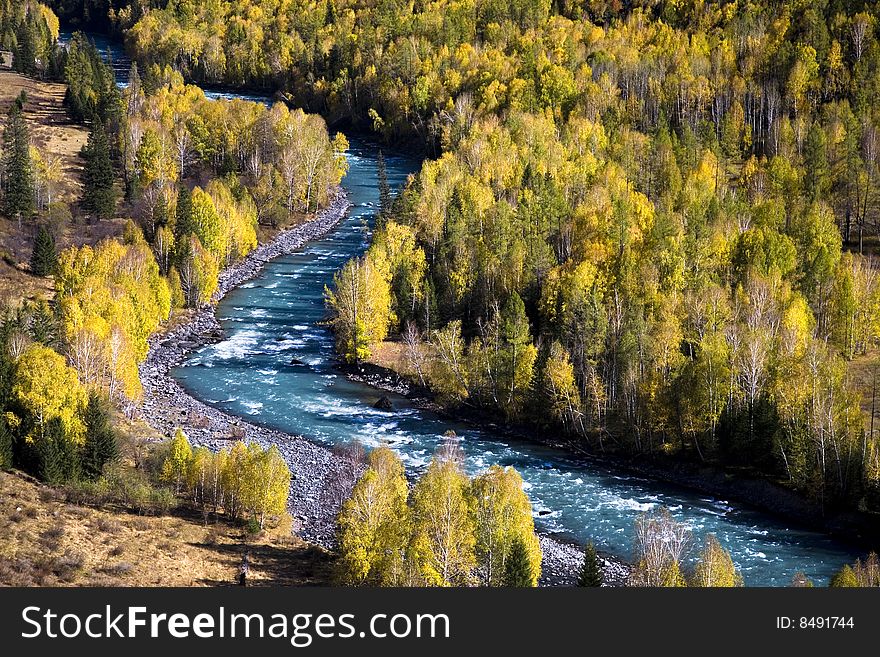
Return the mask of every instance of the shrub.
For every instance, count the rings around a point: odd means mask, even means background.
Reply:
[[[55,560],[52,570],[59,579],[66,582],[71,582],[82,568],[85,562],[85,557],[77,551],[67,550],[64,555]]]
[[[177,498],[171,490],[164,488],[154,488],[151,495],[151,502],[154,507],[155,512],[161,515],[166,514],[177,505]]]
[[[102,573],[113,576],[119,576],[127,574],[135,568],[132,564],[125,562],[120,562],[115,564],[110,564],[103,566],[100,570]]]
[[[61,541],[65,533],[63,526],[56,525],[45,530],[39,535],[39,543],[44,549],[51,552],[55,551],[60,547]]]
[[[106,518],[102,516],[103,517],[99,517],[95,525],[98,530],[102,532],[115,534],[121,531],[121,525],[117,522],[111,519]]]
[[[78,481],[69,483],[64,489],[67,501],[73,504],[98,506],[110,501],[109,482],[103,478],[96,481]]]

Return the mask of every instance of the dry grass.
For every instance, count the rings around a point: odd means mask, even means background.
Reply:
[[[25,300],[35,300],[49,298],[53,293],[52,283],[51,279],[34,277],[0,259],[0,308],[8,301],[16,305]],[[0,255],[4,252],[8,253],[7,246],[12,238],[12,232],[8,227],[9,222],[0,217]],[[24,263],[15,258],[20,267],[24,268]]]
[[[392,341],[384,341],[374,346],[371,355],[367,361],[378,366],[393,370],[404,376],[416,376],[416,373],[410,365],[405,355],[405,346],[402,342]]]
[[[19,473],[0,473],[0,585],[25,586],[206,586],[233,584],[244,550],[250,550],[250,581],[255,585],[322,585],[330,583],[331,557],[327,552],[280,531],[250,538],[241,527],[222,522],[205,525],[200,517],[172,516],[156,517],[140,516],[110,508],[95,508],[72,505],[56,492]]]
[[[5,116],[11,104],[21,91],[25,91],[28,97],[24,114],[30,128],[32,141],[42,152],[61,158],[63,177],[61,184],[61,200],[73,200],[79,195],[82,185],[80,176],[82,168],[79,152],[86,143],[89,132],[82,126],[71,123],[62,104],[67,86],[61,83],[34,80],[9,71],[0,71],[0,111]]]
[[[5,116],[14,99],[24,90],[28,97],[24,114],[30,130],[32,142],[44,155],[59,158],[62,177],[57,185],[55,200],[62,201],[74,206],[81,195],[83,162],[80,153],[88,138],[88,128],[71,122],[63,105],[65,84],[35,80],[7,71],[0,71],[0,115]],[[6,300],[15,302],[25,299],[46,298],[51,295],[51,280],[31,277],[26,272],[36,230],[33,221],[20,226],[15,222],[0,216],[0,302]],[[65,228],[58,240],[59,249],[73,245],[94,244],[107,237],[120,235],[124,224],[122,218],[88,225],[75,222]]]

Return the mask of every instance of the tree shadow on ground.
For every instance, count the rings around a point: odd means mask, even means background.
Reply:
[[[243,541],[236,543],[219,543],[197,542],[192,545],[214,553],[231,565],[228,579],[220,580],[205,578],[198,580],[201,584],[209,586],[231,586],[238,585],[238,569],[245,552],[249,553],[250,574],[247,586],[326,586],[332,584],[333,555],[318,547],[302,543],[287,546],[277,545],[255,544]]]

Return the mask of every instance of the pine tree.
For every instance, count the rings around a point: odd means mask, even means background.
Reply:
[[[537,354],[531,340],[528,317],[521,297],[515,292],[511,292],[501,312],[501,333],[505,346],[501,361],[498,365],[499,375],[499,395],[503,396],[503,403],[508,414],[512,416],[516,413],[531,382],[534,364]]]
[[[325,17],[324,21],[324,25],[327,26],[335,24],[336,20],[336,12],[333,0],[327,0],[326,7]]]
[[[86,427],[85,440],[81,454],[83,476],[94,481],[102,474],[104,465],[117,457],[118,451],[115,433],[110,424],[110,419],[106,405],[99,395],[94,391],[90,394],[83,418]]]
[[[45,300],[41,300],[29,306],[29,322],[28,322],[30,337],[36,342],[51,347],[54,345],[57,337],[58,327],[57,319]]]
[[[98,98],[96,111],[101,123],[106,126],[118,125],[123,111],[122,100],[120,89],[117,85],[110,52],[106,52],[107,62],[96,49],[96,56],[94,60],[95,82]]]
[[[504,585],[508,587],[516,587],[521,588],[534,586],[532,570],[526,545],[521,539],[517,538],[512,542],[510,551],[505,562]]]
[[[584,560],[578,581],[578,586],[583,587],[599,587],[603,584],[604,578],[603,572],[593,542],[588,542],[585,548]]]
[[[24,108],[27,103],[28,99],[28,94],[23,88],[15,99],[12,106],[10,108],[10,113],[14,110],[21,112]]]
[[[57,262],[57,253],[54,239],[45,226],[40,226],[35,239],[32,254],[30,265],[32,274],[42,277],[50,275],[54,272]]]
[[[11,108],[4,131],[3,162],[6,174],[3,183],[3,208],[8,217],[17,219],[20,228],[23,219],[29,218],[34,212],[35,202],[34,172],[30,154],[29,131],[21,110],[21,103],[15,102]]]
[[[60,418],[53,418],[46,423],[43,435],[38,441],[37,449],[38,465],[38,476],[45,482],[51,484],[60,484],[79,479],[80,466],[79,459],[75,446],[65,432],[63,423]]]
[[[32,20],[25,19],[19,26],[17,33],[18,38],[16,46],[13,52],[13,58],[12,67],[14,71],[28,75],[34,74],[36,70],[36,45],[37,37],[34,24]]]
[[[114,73],[110,64],[104,62],[102,55],[90,38],[81,32],[76,32],[68,43],[66,50],[65,79],[68,85],[64,101],[72,118],[77,121],[99,121],[105,125],[115,124],[118,120],[121,109],[119,90],[115,84]]]
[[[825,132],[818,122],[812,125],[808,132],[804,147],[805,177],[805,190],[811,200],[823,199],[828,190],[829,182],[828,158]]]
[[[86,162],[84,173],[84,188],[82,202],[83,208],[100,220],[112,218],[115,212],[116,202],[116,194],[114,186],[114,174],[111,159],[109,141],[103,126],[96,121],[82,154]]]
[[[176,206],[176,210],[174,226],[174,242],[178,245],[183,245],[186,241],[184,238],[196,231],[196,227],[192,214],[192,193],[186,186],[182,185],[178,188]]]
[[[12,319],[8,316],[0,322],[0,411],[4,411],[13,398],[12,388],[15,381],[16,366],[15,361],[11,356],[7,347],[9,339],[14,327],[13,322],[8,320]]]

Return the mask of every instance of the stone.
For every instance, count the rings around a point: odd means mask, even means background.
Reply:
[[[387,396],[383,395],[377,401],[372,407],[384,411],[393,411],[394,407],[393,403]]]

